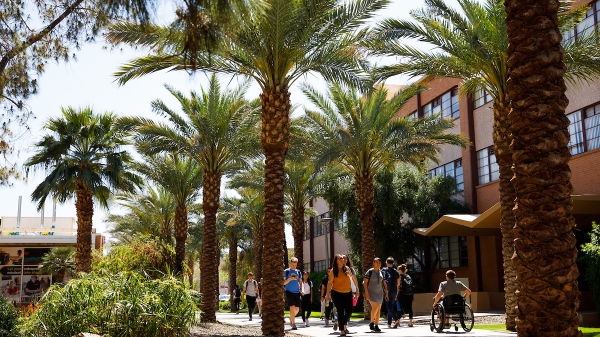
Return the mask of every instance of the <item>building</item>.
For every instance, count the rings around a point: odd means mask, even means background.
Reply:
[[[445,271],[450,268],[456,270],[474,292],[472,299],[476,310],[504,309],[504,286],[499,222],[500,216],[498,181],[499,175],[494,153],[492,136],[493,120],[491,97],[482,91],[471,97],[458,96],[458,87],[461,81],[457,79],[443,78],[429,83],[430,89],[415,96],[399,111],[399,115],[417,118],[439,113],[445,118],[453,118],[456,126],[449,132],[465,134],[473,145],[464,149],[453,146],[442,146],[439,165],[431,163],[428,167],[430,176],[441,175],[452,176],[456,179],[460,192],[456,197],[462,199],[471,206],[473,215],[445,215],[430,227],[419,231],[422,235],[438,237],[441,260],[432,275],[430,288],[435,288],[444,278]],[[600,120],[600,80],[592,83],[583,83],[576,87],[569,86],[566,94],[570,102],[565,112],[571,123],[569,129],[571,136],[569,147],[573,156],[570,162],[572,174],[571,182],[574,188],[573,199],[574,205],[573,214],[576,220],[578,245],[585,239],[593,221],[600,221]],[[316,201],[314,207],[319,216],[306,220],[305,253],[304,262],[311,265],[311,270],[321,270],[325,247],[322,243],[324,232],[318,219],[329,218],[326,205],[321,205],[322,201]],[[600,19],[600,1],[593,1],[587,17],[570,32],[564,38],[575,38],[597,24]],[[336,252],[344,252],[348,249],[344,239],[337,231],[343,224],[330,224],[333,234],[329,236],[329,247],[336,247]],[[580,311],[595,310],[584,282],[580,282],[582,293]],[[576,1],[580,6],[585,1]],[[430,252],[418,252],[425,255]]]

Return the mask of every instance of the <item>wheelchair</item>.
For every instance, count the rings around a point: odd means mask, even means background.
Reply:
[[[466,333],[467,332],[471,331],[474,325],[474,315],[470,306],[466,303],[464,298],[460,295],[450,295],[443,297],[437,304],[435,309],[432,309],[431,315],[430,330],[441,333],[445,327],[446,318],[449,318],[449,326],[454,325],[454,330],[458,332],[458,322]]]

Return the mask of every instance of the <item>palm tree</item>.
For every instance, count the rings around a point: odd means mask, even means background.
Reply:
[[[172,194],[167,190],[161,187],[156,187],[149,186],[140,193],[119,193],[116,197],[118,204],[125,208],[129,211],[125,215],[115,214],[109,214],[105,222],[112,225],[109,233],[122,242],[127,242],[136,237],[143,236],[157,237],[166,242],[172,243],[173,233],[173,226],[176,204]]]
[[[170,124],[159,123],[141,118],[132,118],[125,121],[137,128],[138,134],[137,138],[139,150],[144,153],[157,153],[165,151],[182,152],[197,161],[203,172],[203,196],[202,204],[204,219],[204,242],[201,265],[201,271],[217,270],[219,261],[217,252],[216,231],[217,212],[220,204],[221,180],[223,175],[230,174],[245,166],[247,161],[259,155],[259,150],[257,132],[258,102],[248,102],[243,97],[248,87],[247,83],[234,90],[222,90],[217,78],[214,74],[210,79],[209,87],[199,94],[192,92],[190,98],[171,88],[167,89],[177,99],[183,112],[183,116],[167,107],[162,101],[153,101],[153,109],[159,114],[168,117]],[[215,321],[217,274],[204,272],[201,281],[203,320]],[[183,258],[185,254],[185,245],[179,245],[179,240],[185,242],[186,231],[176,226],[177,252]]]
[[[516,1],[506,0],[506,22],[509,47],[507,53],[511,112],[509,116],[513,135],[512,151],[514,182],[516,197],[514,211],[516,219],[514,261],[517,272],[517,329],[519,336],[581,336],[577,311],[579,300],[576,240],[572,231],[575,223],[571,213],[572,208],[569,160],[571,156],[568,148],[569,138],[568,126],[569,122],[564,113],[569,101],[565,95],[566,86],[563,78],[567,69],[563,60],[565,56],[561,41],[556,3],[551,1]]]
[[[109,34],[109,40],[114,43],[126,43],[150,48],[154,51],[154,55],[136,59],[123,66],[116,75],[121,84],[140,76],[164,69],[199,70],[241,75],[253,78],[261,88],[262,116],[261,144],[265,155],[265,245],[264,296],[271,299],[264,304],[264,314],[272,319],[263,321],[262,332],[266,335],[282,335],[284,331],[282,280],[284,251],[282,247],[284,228],[283,201],[285,156],[289,146],[290,85],[308,73],[318,73],[328,81],[348,83],[357,86],[363,86],[362,79],[353,72],[363,65],[364,55],[355,45],[365,34],[358,28],[372,17],[376,11],[385,7],[389,0],[266,0],[250,2],[249,13],[240,13],[236,28],[221,35],[222,39],[216,48],[208,52],[198,51],[195,56],[195,67],[187,66],[187,54],[172,54],[164,51],[177,50],[182,41],[174,34],[147,34],[133,26],[120,27]]]
[[[473,94],[482,89],[493,97],[493,107],[494,121],[493,138],[495,154],[499,169],[499,186],[501,209],[502,252],[503,256],[505,288],[506,329],[515,331],[516,281],[516,271],[511,259],[513,252],[515,217],[512,210],[514,206],[515,192],[511,179],[513,175],[511,168],[512,162],[510,121],[508,117],[510,97],[507,82],[508,75],[507,58],[507,37],[505,21],[504,0],[487,0],[482,3],[472,0],[458,0],[462,13],[447,6],[444,0],[427,0],[425,8],[411,13],[415,22],[392,19],[384,20],[374,34],[380,37],[379,41],[372,46],[379,53],[403,57],[401,63],[381,68],[379,76],[386,77],[402,74],[413,76],[425,76],[425,80],[440,77],[463,79],[460,89],[461,94]],[[567,67],[570,71],[567,78],[573,83],[598,77],[600,73],[600,63],[596,62],[600,54],[600,40],[592,34],[565,45]],[[571,28],[585,10],[571,8],[572,2],[561,2],[561,23],[564,28]],[[427,42],[436,48],[425,51],[405,45],[398,40],[407,38]]]
[[[38,151],[24,164],[26,166],[45,169],[47,175],[43,182],[38,185],[31,196],[40,210],[49,195],[61,203],[72,198],[76,199],[75,203],[77,218],[77,248],[76,263],[78,272],[89,272],[91,268],[91,240],[94,199],[103,207],[108,207],[108,200],[114,189],[125,191],[133,191],[136,184],[140,183],[140,178],[129,170],[129,164],[133,159],[122,147],[129,144],[129,132],[116,126],[117,117],[111,113],[96,114],[89,108],[76,109],[69,107],[61,109],[62,116],[49,119],[43,128],[49,133],[34,145]]]
[[[42,257],[42,262],[40,265],[40,272],[43,274],[57,275],[53,283],[62,283],[66,274],[71,276],[75,273],[76,267],[75,261],[76,259],[75,249],[72,247],[55,247],[50,250],[51,251]]]
[[[306,110],[306,117],[311,128],[309,132],[313,137],[317,166],[323,166],[328,163],[339,163],[353,176],[356,187],[355,191],[360,215],[362,243],[361,254],[363,274],[370,268],[364,261],[372,261],[374,257],[374,235],[373,218],[375,210],[373,179],[380,170],[393,168],[398,161],[417,165],[425,159],[436,161],[440,144],[449,144],[462,146],[466,144],[461,135],[449,134],[444,132],[453,126],[453,122],[446,119],[431,117],[418,120],[396,117],[397,113],[409,98],[422,88],[413,86],[397,93],[390,100],[386,100],[387,90],[381,87],[362,97],[353,91],[345,90],[337,85],[332,85],[327,96],[322,95],[308,85],[302,88],[308,99],[320,110],[316,111]]]
[[[176,272],[183,272],[183,264],[186,258],[186,251],[185,246],[188,234],[188,208],[199,198],[199,192],[203,185],[203,171],[196,161],[188,157],[182,157],[176,153],[170,153],[172,154],[145,156],[144,161],[135,163],[132,167],[142,175],[169,192],[171,195],[175,204],[174,221],[176,264]]]

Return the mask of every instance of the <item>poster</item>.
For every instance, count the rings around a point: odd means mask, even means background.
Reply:
[[[23,254],[24,248],[19,247],[15,248],[11,247],[9,248],[0,248],[0,266],[11,265],[23,265],[24,252]]]
[[[24,265],[27,266],[37,266],[42,263],[42,258],[45,254],[49,253],[51,249],[49,248],[24,248]]]

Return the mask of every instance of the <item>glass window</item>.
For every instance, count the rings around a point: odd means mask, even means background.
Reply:
[[[587,140],[587,152],[595,149],[600,148],[600,104],[596,105],[585,109],[585,117],[586,117],[584,122],[585,126],[585,133]]]
[[[486,91],[482,89],[481,89],[477,91],[476,91],[473,96],[474,100],[474,108],[477,108],[482,106],[492,101],[492,96]]]
[[[459,192],[464,191],[464,183],[462,163],[462,158],[433,169],[428,172],[428,177],[432,178],[435,176],[450,176],[455,178],[457,186],[457,191]]]
[[[499,169],[494,152],[493,147],[488,147],[477,152],[477,153],[479,184],[484,184],[499,179]]]
[[[583,138],[583,134],[581,116],[581,111],[577,111],[566,116],[569,119],[570,123],[568,130],[570,134],[570,140],[568,145],[571,155],[575,155],[584,152]]]
[[[439,263],[437,267],[441,269],[468,266],[468,253],[466,236],[453,236],[451,237],[440,237],[436,243],[436,249],[439,256]],[[435,256],[432,256],[432,261],[435,261]]]
[[[577,36],[586,36],[592,32],[595,25],[594,6],[592,3],[592,7],[586,12],[586,16],[581,22],[576,25],[576,28]]]
[[[417,119],[418,117],[417,111],[415,111],[407,115],[407,118],[409,119],[413,118],[411,119]]]
[[[443,118],[450,118],[455,119],[460,117],[460,113],[458,95],[458,91],[456,87],[437,98],[425,105],[423,107],[424,116],[426,117],[441,113]]]
[[[303,240],[308,240],[310,237],[310,218],[309,220],[305,220],[305,230]]]

